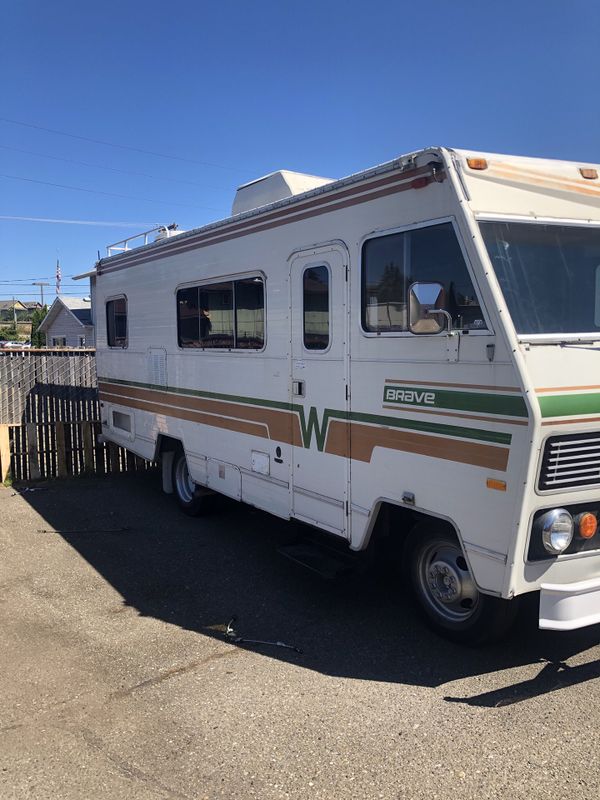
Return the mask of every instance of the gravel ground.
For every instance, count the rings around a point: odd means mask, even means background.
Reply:
[[[196,520],[185,518],[160,491],[158,475],[151,474],[52,482],[20,495],[0,486],[0,797],[69,799],[207,798],[489,798],[597,798],[600,791],[600,652],[598,627],[567,634],[539,633],[531,609],[507,642],[484,650],[465,649],[445,642],[423,628],[410,603],[398,592],[394,578],[376,572],[361,578],[327,583],[276,555],[276,546],[290,537],[294,527],[246,507],[221,501],[211,516]],[[303,650],[231,643],[223,633],[233,614],[241,636],[284,641]]]

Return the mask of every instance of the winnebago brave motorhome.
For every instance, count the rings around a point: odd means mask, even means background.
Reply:
[[[148,459],[162,459],[164,488],[190,513],[201,511],[209,489],[281,516],[304,521],[333,535],[351,551],[365,551],[383,536],[403,541],[400,559],[429,623],[453,639],[478,641],[500,632],[512,617],[519,594],[540,592],[540,627],[563,631],[600,622],[600,193],[599,167],[593,165],[431,148],[337,181],[281,171],[239,188],[231,218],[153,242],[100,260],[92,275],[103,436]]]

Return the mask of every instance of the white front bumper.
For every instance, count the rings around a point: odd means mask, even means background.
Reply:
[[[543,629],[558,630],[570,630],[600,623],[600,579],[591,579],[568,584],[542,584],[540,592],[539,627]]]

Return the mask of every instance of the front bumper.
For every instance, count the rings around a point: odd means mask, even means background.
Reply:
[[[542,584],[540,591],[539,625],[540,629],[559,630],[570,630],[600,623],[600,579],[596,578],[568,584]]]

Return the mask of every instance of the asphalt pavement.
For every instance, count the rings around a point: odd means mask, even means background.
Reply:
[[[188,519],[160,489],[159,475],[152,473],[49,482],[22,494],[0,486],[0,798],[86,799],[321,798],[336,800],[371,798],[553,798],[597,798],[600,793],[600,627],[562,634],[537,631],[533,606],[526,609],[514,633],[504,643],[478,650],[451,645],[424,628],[393,570],[374,569],[366,575],[326,582],[277,555],[277,547],[298,533],[294,526],[247,507],[222,499],[207,518]],[[233,617],[237,636],[291,646],[235,643],[225,632]]]

